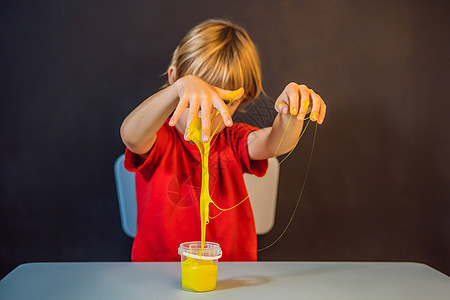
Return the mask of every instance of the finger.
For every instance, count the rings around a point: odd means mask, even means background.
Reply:
[[[319,124],[322,124],[325,118],[326,112],[326,107],[325,103],[321,97],[321,96],[316,93],[313,90],[312,93],[313,97],[318,97],[320,105],[320,107],[318,121]]]
[[[297,115],[298,120],[304,120],[306,114],[309,106],[310,104],[310,91],[306,85],[299,85],[300,95],[300,105],[299,112],[298,117]]]
[[[321,99],[315,92],[311,90],[312,106],[310,117],[311,122],[312,121],[316,121],[319,119],[320,113],[320,108],[322,100]]]
[[[224,103],[224,101],[217,96],[213,96],[213,105],[218,111],[220,113],[225,125],[229,127],[233,125],[231,114],[230,114],[228,106]]]
[[[318,123],[321,124],[322,124],[325,118],[326,112],[326,106],[324,102],[322,102],[322,104],[320,108],[320,113]]]
[[[211,112],[211,118],[215,117],[214,116],[215,111],[214,107],[211,107],[210,114]],[[202,110],[199,110],[198,113],[198,117],[201,118],[202,118]]]
[[[194,94],[191,97],[189,105],[189,112],[187,121],[186,125],[185,134],[184,136],[187,141],[189,140],[188,134],[189,130],[189,128],[194,118],[198,112],[199,108],[199,100],[198,96]]]
[[[280,95],[277,99],[275,105],[275,110],[280,113],[287,115],[289,113],[288,96],[287,98],[286,88]]]
[[[201,97],[202,125],[202,141],[207,143],[210,137],[211,119],[211,100],[209,95],[204,95]]]
[[[229,100],[232,102],[241,98],[244,94],[244,90],[242,87],[238,89],[233,91],[226,90],[218,88],[217,87],[217,91],[220,97],[224,100]]]
[[[275,110],[279,113],[284,114],[288,114],[288,108],[289,108],[285,101],[280,96],[277,100],[275,104]]]
[[[187,95],[183,95],[178,104],[169,122],[170,127],[175,125],[182,114],[187,108],[189,103],[189,96]]]
[[[291,115],[297,115],[297,114],[299,110],[299,85],[293,82],[288,84],[285,90],[287,95],[290,110],[289,110]]]

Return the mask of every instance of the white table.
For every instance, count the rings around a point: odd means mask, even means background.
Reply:
[[[85,300],[94,299],[215,299],[268,299],[275,300],[298,299],[363,300],[367,299],[398,300],[405,299],[412,300],[416,299],[425,300],[450,299],[450,278],[426,265],[415,263],[308,262],[219,262],[217,290],[205,293],[187,292],[181,289],[181,278],[180,263],[137,263],[117,262],[115,263],[35,263],[20,265],[0,281],[0,299],[55,299],[62,300],[81,299]]]

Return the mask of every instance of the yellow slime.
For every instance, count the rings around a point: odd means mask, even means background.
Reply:
[[[205,243],[206,231],[206,226],[209,221],[209,204],[213,202],[210,196],[209,189],[209,153],[212,139],[216,132],[218,127],[213,131],[208,142],[202,142],[202,121],[195,115],[189,126],[188,131],[188,136],[197,146],[201,154],[202,174],[200,201],[201,235],[201,248],[200,255],[202,255]],[[214,260],[210,260],[198,259],[186,256],[186,260],[182,261],[181,265],[182,277],[182,288],[198,292],[210,291],[216,289],[217,273],[217,266]],[[230,100],[230,104],[235,99],[242,93],[242,88],[221,97],[224,100]],[[213,119],[218,115],[218,111],[213,115]]]
[[[202,142],[202,121],[196,115],[188,127],[188,137],[195,143],[199,150],[201,155],[202,173],[202,177],[200,201],[201,237],[201,247],[200,256],[202,255],[205,243],[206,231],[206,226],[209,221],[209,204],[212,203],[223,212],[234,208],[245,201],[253,191],[244,199],[237,204],[229,208],[225,209],[218,207],[213,201],[210,196],[209,189],[209,153],[212,140],[217,131],[218,127],[213,131],[208,142]],[[191,257],[187,257],[181,264],[182,278],[182,288],[198,292],[210,291],[216,289],[217,273],[217,266],[214,260],[197,259]],[[230,100],[229,106],[242,92],[242,88],[223,96],[222,100]],[[283,160],[278,164],[281,164],[292,152],[308,127],[309,121],[297,141],[295,145]],[[290,117],[282,137],[274,155],[275,157],[281,144],[291,119]],[[219,113],[218,111],[213,116],[213,120]],[[291,108],[291,116],[294,115],[292,107]],[[275,242],[285,233],[283,233]],[[269,247],[274,244],[273,242]]]
[[[202,292],[211,291],[216,288],[217,274],[217,265],[211,260],[205,260],[188,257],[181,263],[182,281],[182,285],[183,289],[190,290],[197,292]]]
[[[200,200],[201,235],[201,249],[203,250],[205,241],[206,231],[206,226],[209,221],[209,204],[213,202],[210,196],[209,189],[209,168],[208,164],[209,160],[210,143],[217,130],[218,126],[211,135],[208,142],[202,142],[202,124],[201,119],[194,115],[194,118],[190,124],[188,130],[188,138],[196,144],[201,154],[202,172],[202,178]],[[241,88],[221,97],[224,100],[230,100],[230,105],[242,92],[242,88]],[[213,119],[220,113],[216,112],[213,116]]]

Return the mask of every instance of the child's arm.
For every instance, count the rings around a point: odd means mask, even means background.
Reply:
[[[311,112],[311,121],[316,121],[322,125],[326,112],[326,105],[319,95],[304,85],[299,85],[295,83],[289,83],[286,87],[277,100],[275,104],[275,108],[278,112],[272,126],[259,130],[250,133],[247,140],[250,159],[258,160],[272,157],[276,154],[276,156],[289,152],[295,145],[303,127],[303,119],[308,112]],[[282,142],[280,142],[289,120],[291,114],[292,116]]]
[[[133,152],[140,155],[145,158],[156,141],[156,133],[162,126],[168,117],[175,108],[178,102],[178,99],[175,86],[171,85],[148,98],[130,113],[123,122],[120,130],[121,134],[122,140],[126,147]]]
[[[231,126],[232,120],[227,107],[220,97],[230,92],[209,85],[198,77],[192,75],[188,75],[177,80],[173,84],[153,95],[144,101],[126,117],[121,127],[121,136],[124,143],[128,149],[135,153],[139,154],[142,158],[146,158],[157,138],[156,134],[173,111],[175,111],[169,123],[170,126],[175,126],[182,113],[189,108],[189,115],[187,119],[185,135],[186,137],[187,128],[190,122],[200,109],[205,112],[202,117],[203,128],[205,129],[204,138],[209,139],[209,129],[211,122],[211,108],[214,107],[219,110],[226,125]]]

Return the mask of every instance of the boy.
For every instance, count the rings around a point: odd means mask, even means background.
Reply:
[[[209,168],[211,197],[218,206],[224,208],[230,207],[247,197],[243,176],[244,171],[262,177],[267,169],[267,158],[288,152],[294,145],[301,132],[305,115],[311,111],[311,120],[322,124],[327,109],[322,99],[312,90],[303,85],[289,83],[274,104],[278,114],[272,126],[260,130],[249,125],[238,123],[233,125],[232,116],[240,105],[254,100],[262,91],[260,64],[256,48],[244,29],[227,21],[209,20],[193,28],[183,39],[175,51],[167,72],[169,85],[140,104],[124,121],[121,128],[122,140],[126,146],[125,165],[128,170],[136,172],[136,190],[138,214],[136,235],[132,252],[132,261],[179,261],[177,250],[181,242],[200,240],[199,200],[201,181],[201,170],[200,155],[196,145],[187,140],[187,128],[197,113],[202,119],[202,138],[205,143],[210,139],[211,131],[218,130],[211,144]],[[206,240],[219,243],[223,253],[222,260],[256,261],[256,235],[253,216],[249,200],[238,207],[222,214],[210,222],[207,227]],[[241,87],[243,88],[235,101],[228,107],[221,97],[226,94]],[[211,117],[216,110],[221,114],[211,121]],[[290,118],[292,118],[281,143],[281,138]],[[211,207],[211,217],[220,212]]]

